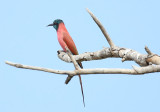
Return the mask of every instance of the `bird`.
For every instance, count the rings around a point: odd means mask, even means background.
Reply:
[[[68,48],[71,52],[73,55],[77,55],[79,54],[75,44],[69,33],[66,28],[64,23],[63,20],[59,19],[57,19],[53,21],[54,22],[46,26],[53,26],[55,29],[56,30],[59,43],[64,51],[66,52],[66,48]],[[81,76],[79,73],[78,77],[79,75],[79,78],[81,89],[83,100],[84,107],[85,107],[85,103],[84,98],[83,88],[82,83]],[[79,66],[83,69],[82,63],[81,62],[77,62]],[[67,81],[66,84],[68,83]]]

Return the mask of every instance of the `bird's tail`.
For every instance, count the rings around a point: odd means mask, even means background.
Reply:
[[[81,75],[80,74],[78,75],[79,77],[81,89],[83,100],[84,107],[85,107],[85,103],[84,98],[83,88],[82,84]],[[80,62],[78,62],[78,65],[83,69],[82,63]]]
[[[80,74],[78,75],[79,77],[81,89],[83,100],[84,108],[85,106],[84,96],[83,89],[82,82]],[[68,84],[70,80],[71,80],[73,76],[68,76],[65,82],[67,84]],[[82,63],[80,62],[78,62],[78,64],[81,68],[82,70],[83,68]]]
[[[83,89],[81,77],[79,74],[80,86],[81,84],[81,89],[83,100],[84,108],[85,106],[84,96]]]

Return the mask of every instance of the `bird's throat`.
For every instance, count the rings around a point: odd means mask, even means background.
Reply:
[[[67,31],[66,27],[65,27],[64,23],[60,23],[57,28],[57,32],[60,32]]]

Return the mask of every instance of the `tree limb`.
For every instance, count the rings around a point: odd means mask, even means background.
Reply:
[[[145,46],[145,49],[148,54],[147,59],[146,57],[146,62],[150,64],[153,64],[160,65],[160,56],[158,56],[158,55],[151,52],[147,46]]]
[[[70,71],[57,70],[46,68],[39,67],[24,65],[20,64],[7,61],[5,63],[12,66],[19,68],[28,69],[42,71],[51,73],[62,74],[71,74],[69,75],[76,74]]]
[[[68,55],[72,61],[72,63],[73,63],[76,70],[79,70],[80,69],[77,62],[76,61],[73,57],[73,55],[72,55],[70,50],[66,47],[65,49],[66,49]],[[73,76],[69,75],[68,74],[67,80],[66,78],[65,84],[68,84],[70,80],[71,80]]]
[[[73,62],[74,65],[76,69],[77,70],[71,71],[57,70],[45,68],[31,66],[14,63],[6,61],[6,64],[19,68],[29,69],[33,70],[37,70],[51,73],[60,74],[65,74],[70,76],[70,78],[71,78],[76,75],[80,74],[84,75],[91,74],[128,74],[139,75],[147,73],[160,72],[160,56],[151,52],[148,48],[149,47],[145,47],[145,49],[148,54],[142,54],[134,50],[126,48],[119,47],[115,46],[115,45],[111,39],[103,26],[97,18],[87,9],[88,12],[99,27],[107,40],[111,48],[105,48],[101,50],[94,52],[88,52],[78,55],[70,55],[70,53],[69,52],[65,53],[64,51],[58,51],[58,57],[62,60],[66,62]],[[135,61],[135,62],[142,67],[139,67],[133,66],[133,69],[120,69],[116,68],[110,69],[105,68],[87,69],[80,69],[76,61],[80,61],[78,62],[85,61],[96,60],[108,58],[114,58],[122,58],[122,62],[130,60],[131,61]],[[157,64],[155,65],[150,65],[152,64]]]
[[[126,74],[137,75],[141,75],[147,73],[160,72],[160,65],[152,65],[144,67],[137,67],[133,66],[134,69],[127,69],[111,68],[112,69],[104,68],[88,69],[82,69],[71,71],[57,70],[45,68],[32,66],[24,65],[20,64],[7,61],[5,63],[12,66],[19,68],[28,69],[42,71],[51,73],[60,74],[68,75],[69,73],[69,75],[74,76],[79,74],[83,75],[92,74]]]
[[[91,16],[95,22],[99,27],[102,32],[107,40],[111,48],[106,48],[99,51],[93,52],[89,52],[78,55],[75,55],[74,57],[76,61],[86,61],[102,59],[109,58],[114,58],[112,57],[118,58],[122,58],[122,62],[129,60],[131,61],[135,61],[138,65],[143,66],[148,66],[150,64],[154,64],[159,65],[160,63],[160,56],[157,55],[152,53],[148,48],[149,47],[145,47],[145,49],[148,54],[149,55],[138,53],[138,52],[131,49],[118,47],[116,46],[115,45],[111,39],[103,26],[100,22],[93,14],[89,9],[86,9]],[[70,58],[63,52],[61,51],[59,51],[58,56],[60,59],[66,62],[71,62]]]
[[[149,55],[153,55],[153,54],[146,45],[145,48],[145,49],[148,54]]]
[[[111,54],[110,48],[104,48],[101,50],[94,52],[86,52],[82,54],[77,55],[73,55],[73,57],[74,57],[76,61],[85,61],[98,60],[108,58],[120,58],[124,59],[121,61],[135,61],[138,65],[142,66],[146,66],[149,64],[146,61],[146,59],[148,55],[144,54],[142,54],[134,50],[125,48],[120,48],[116,47],[114,51],[113,50]],[[61,51],[59,51],[58,57],[62,60],[66,62],[71,62],[70,58],[69,57],[65,52]]]
[[[115,45],[108,34],[105,29],[101,23],[96,17],[97,16],[94,16],[92,12],[87,8],[86,11],[87,9],[87,11],[91,16],[95,22],[99,27],[105,37],[109,44],[111,48],[117,47]]]

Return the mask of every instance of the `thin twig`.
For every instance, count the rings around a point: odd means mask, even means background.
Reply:
[[[145,51],[149,54],[147,55],[152,55],[153,54],[146,45],[145,47]]]
[[[145,58],[146,62],[150,65],[153,64],[160,65],[160,56],[151,52],[151,50],[148,50],[150,49],[146,46],[145,45],[145,49],[148,54],[149,55]]]
[[[28,69],[42,71],[51,73],[60,74],[67,74],[65,75],[70,74],[71,75],[76,74],[72,72],[74,71],[69,71],[57,70],[46,68],[39,67],[33,66],[24,65],[20,64],[7,61],[5,63],[12,66],[19,68]]]

